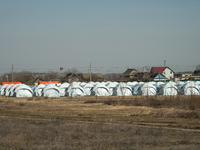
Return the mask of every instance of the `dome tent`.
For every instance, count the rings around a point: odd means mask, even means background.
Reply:
[[[48,84],[43,88],[42,92],[42,96],[47,97],[60,97],[60,91],[58,87],[54,84]]]
[[[188,82],[182,87],[182,91],[184,94],[185,95],[200,95],[200,85],[195,84],[195,82],[191,81],[189,82]]]
[[[10,86],[8,85],[10,84],[5,84],[1,87],[1,91],[0,95],[5,95],[5,91],[6,87]]]
[[[72,82],[66,92],[66,96],[74,97],[83,96],[84,96],[84,91],[82,87],[81,87],[79,83],[75,82]]]
[[[84,95],[91,95],[91,91],[94,86],[94,85],[90,83],[86,83],[88,84],[85,84],[83,88],[84,90]]]
[[[42,92],[43,88],[47,85],[43,84],[39,84],[34,90],[34,94],[32,95],[40,97],[42,96]]]
[[[109,89],[105,86],[104,82],[102,85],[102,83],[98,83],[97,85],[93,87],[91,92],[91,96],[109,96]]]
[[[79,85],[82,87],[83,87],[88,83],[84,82],[81,82]]]
[[[152,83],[148,82],[146,83],[145,83],[141,86],[140,91],[141,95],[156,95],[157,93],[157,89],[156,88]]]
[[[132,87],[132,94],[135,95],[139,94],[139,91],[137,91],[141,88],[142,84],[138,84]],[[141,95],[141,94],[140,93],[140,95]]]
[[[64,83],[59,86],[60,92],[60,96],[65,96],[66,94],[66,92],[70,84],[66,82]]]
[[[114,89],[119,83],[115,82],[111,82],[107,84],[106,85],[109,90],[109,95],[113,95]]]
[[[159,82],[161,81],[157,82],[157,83],[153,85],[156,87],[158,94],[159,92],[161,87],[162,87],[167,83],[163,82]]]
[[[17,84],[13,85],[10,89],[9,95],[11,98],[14,94],[15,90],[19,85],[20,84]]]
[[[15,85],[11,84],[5,88],[5,93],[4,91],[5,95],[5,96],[9,96],[10,90],[12,87],[13,86]]]
[[[159,93],[161,95],[178,95],[178,91],[179,92],[177,85],[176,87],[174,82],[169,82],[166,84],[161,86]]]
[[[24,84],[20,84],[15,90],[13,96],[16,97],[32,97],[33,96],[33,92],[31,88],[28,86]]]
[[[125,83],[120,83],[114,90],[113,95],[118,96],[132,96],[132,88],[128,85]]]

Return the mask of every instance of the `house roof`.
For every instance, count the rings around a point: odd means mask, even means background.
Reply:
[[[97,78],[101,79],[102,78],[102,74],[100,73],[91,73],[92,78],[96,77]],[[90,79],[90,73],[82,73],[83,80],[84,79]]]
[[[163,73],[163,72],[166,68],[170,69],[174,74],[174,71],[168,67],[152,67],[151,70],[153,70],[154,73]]]
[[[129,76],[130,75],[132,71],[138,71],[135,69],[127,69],[123,74],[123,76]]]
[[[152,67],[153,72],[156,73],[162,73],[165,69],[166,68],[168,67]]]

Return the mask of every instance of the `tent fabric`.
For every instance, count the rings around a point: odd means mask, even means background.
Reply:
[[[20,82],[2,82],[1,85],[10,84],[8,85],[21,84],[21,82]]]
[[[187,82],[182,88],[182,93],[183,91],[184,95],[200,95],[200,85],[195,84],[195,82],[191,81],[192,82]]]
[[[128,85],[125,83],[120,83],[114,90],[114,91],[113,95],[120,96],[132,96],[132,88]]]
[[[9,95],[11,98],[14,94],[15,90],[19,85],[20,84],[17,84],[13,85],[10,89]]]
[[[33,96],[33,92],[32,89],[28,86],[24,84],[21,84],[15,89],[14,94],[13,96],[16,97],[32,97]]]
[[[109,89],[109,95],[113,95],[114,89],[118,84],[117,82],[111,82],[107,84],[107,88]]]
[[[9,96],[10,90],[11,89],[13,85],[11,84],[5,88],[5,96]]]
[[[89,95],[87,96],[91,95],[91,91],[94,85],[90,83],[86,83],[88,84],[85,84],[83,88],[84,90],[84,95]]]
[[[32,95],[40,97],[42,96],[42,92],[43,88],[47,85],[43,84],[41,84],[37,86],[34,90],[34,94]]]
[[[172,82],[171,82],[167,83],[167,84],[162,86],[160,89],[159,94],[162,95],[178,95],[178,92],[179,90],[177,86],[174,86],[176,85]]]
[[[132,87],[132,94],[135,95],[142,95],[138,93],[140,92],[138,91],[142,85],[143,84],[138,84]]]
[[[5,94],[5,90],[7,86],[8,88],[9,84],[5,84],[1,87],[1,91],[0,95],[4,95]]]
[[[157,94],[157,90],[155,86],[151,83],[145,83],[141,88],[141,95],[156,95]]]
[[[76,82],[72,82],[66,92],[66,96],[75,97],[85,96],[84,95],[84,91],[82,87],[81,87],[79,83]]]
[[[109,96],[109,90],[105,85],[105,83],[99,83],[95,86],[94,86],[91,92],[91,96]]]
[[[70,85],[70,84],[66,82],[64,83],[59,86],[60,92],[60,96],[65,96],[66,94],[66,92],[68,88]]]
[[[132,87],[138,84],[138,82],[127,82],[127,85]]]
[[[42,91],[42,96],[47,97],[60,97],[60,90],[56,85],[52,84],[49,84],[45,86]]]

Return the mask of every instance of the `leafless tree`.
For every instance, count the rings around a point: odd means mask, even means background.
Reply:
[[[196,67],[196,70],[200,70],[200,65],[199,63]]]
[[[14,81],[21,82],[25,84],[29,85],[33,84],[34,80],[33,75],[32,77],[32,72],[27,71],[23,71],[21,72],[15,73],[14,80]]]
[[[48,81],[52,80],[59,79],[59,75],[58,72],[56,72],[50,71],[52,72],[48,72],[43,75],[43,80]]]
[[[151,68],[150,66],[146,66],[144,67],[146,71],[150,72]]]

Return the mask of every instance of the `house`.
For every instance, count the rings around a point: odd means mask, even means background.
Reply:
[[[179,72],[175,74],[174,75],[175,81],[186,80],[192,79],[191,78],[192,76],[192,72]]]
[[[133,74],[138,70],[134,69],[128,69],[123,73],[121,74],[119,80],[122,81],[130,81],[131,79],[131,74]]]
[[[156,74],[152,74],[150,78],[151,78],[151,81],[164,81],[169,80],[161,73],[154,73]]]
[[[151,75],[150,72],[146,71],[134,71],[136,72],[132,72],[130,75],[130,79],[133,81],[148,81]]]
[[[120,77],[119,81],[145,81],[149,80],[149,78],[151,74],[147,71],[138,71],[135,69],[127,69],[125,72],[120,75]]]
[[[64,79],[64,81],[70,83],[75,82],[79,82],[81,80],[79,76],[75,73],[67,73]]]
[[[174,78],[174,74],[175,74],[173,70],[168,67],[152,67],[150,71],[151,74],[162,73],[167,79],[171,79]]]
[[[82,73],[77,75],[80,75],[78,76],[82,78],[82,81],[87,82],[91,81],[89,80],[96,82],[98,82],[96,81],[100,82],[104,79],[102,79],[102,74],[100,73],[90,73],[92,74],[88,73]]]
[[[90,80],[95,82],[100,81],[98,82],[102,81],[102,77],[101,73],[91,73],[91,80],[90,77],[90,73],[75,73],[69,72],[71,73],[67,73],[65,77],[62,78],[61,82],[66,82],[70,83],[75,82],[89,82]]]

